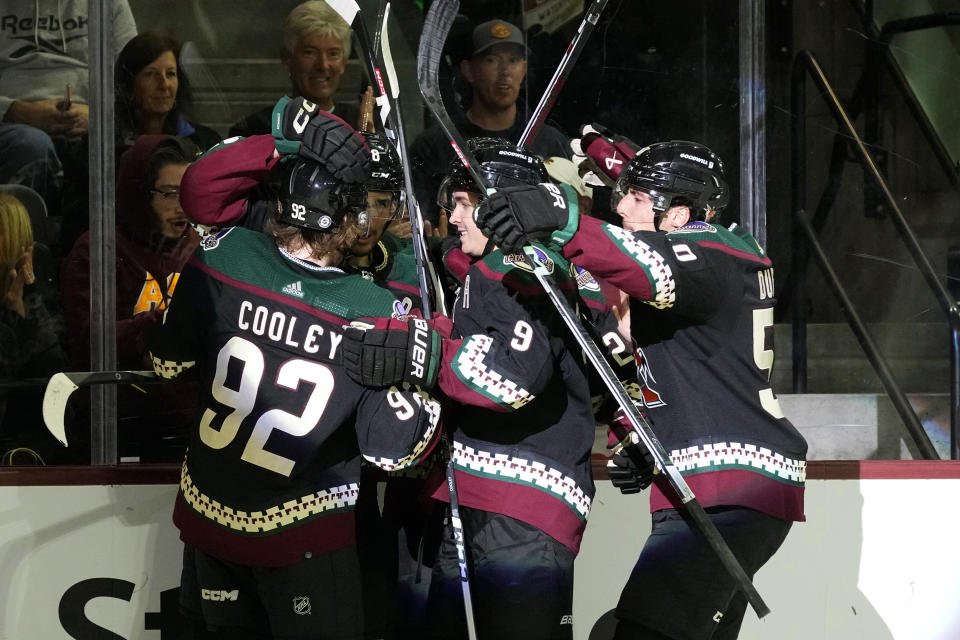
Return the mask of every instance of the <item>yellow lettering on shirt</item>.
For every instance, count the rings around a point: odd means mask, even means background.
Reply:
[[[162,291],[153,275],[146,271],[146,275],[144,283],[133,310],[133,316],[156,309],[164,309],[166,306]],[[173,272],[167,278],[167,288],[168,294],[172,296],[180,276],[179,272]]]

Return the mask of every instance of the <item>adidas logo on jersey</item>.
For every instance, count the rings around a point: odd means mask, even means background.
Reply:
[[[304,293],[302,287],[301,281],[297,281],[286,285],[282,288],[282,292],[289,295],[295,296],[299,298],[304,298]]]

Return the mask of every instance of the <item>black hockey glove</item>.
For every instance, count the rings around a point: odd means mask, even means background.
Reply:
[[[405,382],[427,388],[434,387],[438,373],[441,350],[441,334],[434,330],[427,321],[420,318],[411,317],[408,321],[393,319],[385,321],[384,328],[362,329],[355,327],[346,327],[341,345],[342,363],[348,376],[359,384],[376,388],[393,386]]]
[[[578,201],[571,187],[549,183],[537,185],[523,185],[504,188],[486,198],[474,211],[474,219],[481,231],[506,253],[522,253],[522,247],[532,240],[542,240],[549,237],[562,246],[572,235],[578,224],[578,207],[569,205]]]
[[[282,154],[297,154],[320,163],[339,180],[350,183],[361,183],[369,177],[370,167],[370,152],[365,140],[355,129],[338,117],[320,109],[317,105],[302,97],[292,98],[284,97],[274,106],[272,130],[278,152]]]
[[[637,493],[649,487],[658,471],[651,453],[640,441],[638,436],[623,413],[622,409],[618,408],[610,425],[608,435],[608,449],[612,449],[613,454],[606,466],[607,473],[613,485],[624,494]]]
[[[320,111],[318,115],[313,118],[307,123],[299,153],[302,156],[319,162],[339,180],[349,183],[360,183],[369,179],[371,168],[371,159],[369,147],[361,134],[343,120],[324,111]]]

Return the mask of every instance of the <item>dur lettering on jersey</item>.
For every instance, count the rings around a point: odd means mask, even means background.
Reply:
[[[240,330],[250,332],[258,336],[264,336],[271,340],[294,348],[298,348],[309,354],[317,354],[327,347],[326,357],[332,361],[335,357],[337,348],[342,340],[342,334],[330,331],[317,324],[311,324],[302,328],[298,328],[298,318],[279,311],[270,311],[267,307],[244,300],[240,305],[237,326]],[[329,341],[328,345],[323,344],[324,339]]]
[[[773,299],[774,295],[774,277],[773,268],[768,268],[757,272],[758,280],[759,300]]]

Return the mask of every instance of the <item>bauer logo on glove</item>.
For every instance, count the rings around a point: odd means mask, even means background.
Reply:
[[[423,318],[411,317],[407,319],[379,319],[374,327],[366,330],[351,326],[345,328],[341,345],[342,364],[348,376],[359,384],[378,388],[395,386],[405,382],[425,388],[430,388],[435,384],[439,370],[442,336]]]

